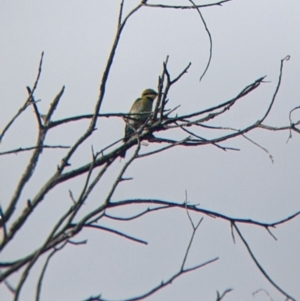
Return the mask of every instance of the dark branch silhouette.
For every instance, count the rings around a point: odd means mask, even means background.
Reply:
[[[234,242],[236,232],[244,244],[250,256],[263,276],[283,295],[290,300],[296,300],[271,279],[253,253],[249,244],[239,229],[238,224],[245,224],[251,227],[255,226],[267,231],[273,239],[277,240],[276,235],[270,231],[300,216],[300,211],[292,213],[277,221],[266,222],[245,218],[233,217],[203,208],[199,205],[187,203],[187,199],[182,203],[159,199],[136,199],[114,200],[114,194],[121,182],[132,180],[124,174],[135,160],[149,157],[176,147],[201,147],[209,144],[222,151],[240,151],[229,144],[240,136],[266,153],[273,163],[273,157],[267,148],[250,137],[250,133],[255,130],[274,131],[288,131],[290,140],[293,133],[300,134],[300,121],[293,122],[292,113],[300,108],[300,105],[290,110],[289,124],[276,127],[264,123],[272,110],[281,86],[284,63],[290,59],[289,55],[282,59],[279,68],[277,84],[266,109],[259,113],[261,117],[241,128],[230,126],[223,126],[220,117],[224,115],[241,100],[245,98],[265,83],[266,76],[261,76],[237,92],[234,97],[228,100],[221,100],[217,105],[183,114],[178,113],[179,106],[171,107],[172,101],[170,92],[189,70],[191,62],[187,63],[178,74],[174,75],[169,71],[169,55],[162,64],[162,71],[158,77],[157,98],[153,111],[143,125],[135,131],[124,144],[121,137],[115,141],[111,141],[99,149],[92,146],[90,158],[83,164],[73,167],[70,162],[79,152],[80,147],[87,144],[88,139],[95,133],[99,119],[118,118],[125,120],[135,119],[140,113],[131,114],[119,112],[104,113],[102,107],[106,94],[106,89],[124,28],[132,16],[141,10],[155,8],[190,10],[197,12],[209,37],[209,59],[200,79],[204,77],[208,70],[212,59],[212,36],[200,9],[208,7],[220,6],[231,0],[224,0],[209,4],[197,5],[193,0],[188,1],[193,5],[179,6],[173,5],[151,4],[144,0],[124,16],[124,0],[121,0],[117,20],[116,33],[101,77],[98,96],[95,102],[93,111],[88,114],[73,116],[67,116],[53,121],[53,114],[58,107],[63,96],[65,87],[62,87],[54,98],[45,115],[40,114],[39,102],[35,95],[42,72],[44,53],[41,54],[36,78],[32,88],[27,87],[28,97],[20,108],[11,118],[1,133],[0,142],[10,134],[9,130],[14,123],[27,108],[32,106],[38,134],[34,146],[25,146],[21,145],[16,148],[1,151],[0,155],[18,154],[24,152],[29,152],[30,156],[6,208],[0,208],[0,228],[4,234],[0,246],[0,251],[7,249],[32,217],[33,212],[40,207],[43,200],[62,183],[69,183],[80,176],[84,178],[77,194],[69,187],[68,205],[55,221],[52,228],[43,239],[39,246],[25,256],[16,256],[12,261],[0,261],[0,279],[13,296],[13,300],[19,300],[23,287],[36,263],[44,255],[46,259],[37,279],[35,301],[40,300],[45,275],[54,255],[65,250],[66,245],[79,246],[87,244],[87,240],[75,241],[77,235],[88,229],[100,234],[104,231],[126,240],[147,246],[147,242],[142,238],[137,238],[126,231],[105,226],[100,222],[111,221],[127,222],[140,219],[147,215],[172,209],[185,210],[192,228],[192,233],[184,255],[176,273],[137,296],[121,299],[125,301],[142,300],[171,284],[175,280],[185,274],[209,265],[218,260],[218,256],[190,267],[185,266],[197,232],[204,217],[211,219],[220,219],[228,222]],[[22,195],[40,163],[41,154],[46,150],[59,149],[62,154],[58,165],[53,173],[27,202],[22,202]],[[62,140],[53,145],[45,144],[47,136],[51,130],[79,124],[83,120],[89,121],[87,126],[70,146],[65,146]],[[87,210],[85,206],[91,199],[96,186],[103,181],[123,152],[133,148],[133,154],[121,162],[119,169],[108,188],[105,196],[99,197],[95,206]],[[115,215],[114,209],[133,208],[141,210],[125,215]],[[217,290],[216,301],[221,301],[233,289],[225,289],[221,295]],[[141,145],[147,143],[154,145],[156,149],[146,152],[141,152]],[[98,297],[90,297],[86,300],[109,301],[99,293]],[[173,130],[185,137],[176,139],[168,134]],[[15,288],[10,282],[12,275],[17,277]],[[193,222],[192,212],[197,215],[198,223]],[[211,125],[212,120],[218,125]]]

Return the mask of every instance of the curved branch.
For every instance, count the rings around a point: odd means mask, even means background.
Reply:
[[[209,53],[209,58],[205,69],[203,73],[200,77],[199,81],[201,81],[205,75],[210,65],[212,58],[212,49],[213,45],[212,41],[212,37],[205,20],[199,8],[200,7],[196,5],[193,0],[189,0],[187,1],[191,2],[194,7],[197,11],[203,24],[204,24],[205,30],[207,32],[209,39],[210,48]]]
[[[248,252],[256,265],[261,272],[270,283],[280,292],[286,297],[288,298],[288,300],[296,301],[296,299],[295,299],[278,286],[270,277],[265,271],[255,257],[252,251],[251,250],[249,245],[242,235],[235,223],[233,223],[233,226],[237,232],[242,241],[247,249]]]
[[[214,211],[199,208],[195,205],[191,205],[184,203],[177,203],[173,202],[154,199],[129,199],[131,200],[126,200],[115,202],[108,204],[107,209],[112,208],[126,206],[134,204],[136,205],[139,204],[156,205],[160,206],[153,209],[148,209],[144,214],[151,213],[149,212],[165,209],[167,205],[170,208],[174,208],[187,209],[195,212],[202,213],[210,217],[223,219],[231,223],[235,222],[236,223],[250,224],[258,226],[265,228],[270,227],[274,228],[279,225],[291,220],[300,215],[300,211],[293,214],[278,221],[272,222],[270,223],[262,222],[251,219],[234,218]],[[122,220],[122,217],[117,219]],[[140,216],[136,215],[138,217]]]

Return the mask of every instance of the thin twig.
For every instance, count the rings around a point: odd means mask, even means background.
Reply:
[[[156,4],[147,4],[149,3],[144,4],[145,6],[154,8],[158,8],[175,9],[183,9],[181,10],[190,9],[203,8],[207,7],[218,6],[222,6],[222,4],[228,2],[233,1],[231,0],[223,0],[214,3],[197,5],[189,6],[170,5]]]
[[[7,151],[1,152],[0,151],[0,155],[4,155],[15,154],[22,152],[33,150],[35,150],[39,147],[35,146],[31,146],[33,147],[28,147],[15,149]],[[43,145],[42,148],[45,149],[66,149],[70,148],[70,146],[56,145]]]
[[[232,291],[234,289],[226,289],[222,294],[221,296],[217,290],[217,297],[216,301],[220,301],[224,298],[226,294]]]
[[[41,116],[38,109],[37,104],[34,98],[33,93],[30,88],[31,87],[27,86],[27,91],[29,95],[29,100],[33,106],[36,117],[38,124],[39,129],[41,129],[43,126]]]
[[[290,60],[290,56],[288,54],[286,57],[281,60],[279,75],[278,80],[274,94],[273,94],[271,102],[266,112],[262,118],[260,120],[258,124],[261,124],[266,118],[271,110],[272,107],[275,101],[277,95],[280,88],[283,73],[283,69],[284,63],[285,61],[289,61]]]
[[[86,228],[92,228],[102,230],[118,235],[122,237],[130,240],[135,242],[147,245],[148,243],[145,241],[123,233],[123,232],[118,231],[110,228],[98,225],[92,224],[90,224],[90,223],[83,226]]]
[[[1,133],[0,138],[0,142],[1,142],[5,134],[17,118],[25,111],[28,106],[30,106],[30,100],[32,96],[35,91],[39,81],[41,74],[42,70],[42,66],[44,54],[42,51],[39,63],[38,72],[37,76],[34,83],[33,88],[30,95],[28,97],[23,105],[18,111],[12,118],[4,128]]]
[[[205,30],[207,32],[209,39],[210,48],[209,53],[209,58],[205,69],[203,73],[200,77],[199,81],[201,81],[205,75],[210,65],[212,58],[212,49],[213,45],[212,41],[212,37],[205,20],[199,8],[194,2],[193,0],[189,0],[187,1],[191,2],[194,7],[197,11],[200,17],[203,24],[204,24]]]
[[[296,299],[295,299],[278,286],[270,277],[265,271],[256,258],[251,250],[249,245],[245,239],[242,235],[239,229],[235,223],[233,223],[233,227],[234,227],[238,234],[248,251],[248,252],[256,265],[261,272],[265,277],[273,286],[274,287],[286,297],[291,300],[294,301],[296,301]]]
[[[41,291],[42,287],[43,279],[46,272],[46,270],[49,264],[50,260],[56,252],[64,248],[64,247],[67,243],[67,240],[63,245],[57,248],[54,248],[54,249],[48,256],[44,264],[43,268],[39,277],[39,278],[36,291],[36,295],[35,300],[38,301],[40,300]]]

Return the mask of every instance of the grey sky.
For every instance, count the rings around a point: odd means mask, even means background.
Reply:
[[[143,8],[129,20],[123,33],[109,78],[102,112],[127,112],[133,102],[145,88],[157,88],[157,77],[161,74],[163,61],[169,54],[169,69],[173,78],[192,62],[190,70],[174,87],[169,96],[169,109],[179,105],[178,113],[198,111],[233,98],[246,86],[260,77],[267,74],[266,83],[242,100],[226,114],[210,124],[240,128],[261,118],[270,102],[278,80],[280,61],[288,54],[292,58],[285,63],[282,84],[273,109],[265,124],[278,126],[289,125],[288,113],[300,102],[299,81],[300,55],[299,24],[300,2],[296,0],[277,1],[267,0],[232,0],[221,7],[216,6],[201,10],[212,35],[213,43],[213,55],[210,68],[200,84],[198,80],[206,65],[209,54],[209,39],[196,11]],[[61,1],[0,1],[0,130],[4,127],[27,98],[26,86],[34,83],[41,51],[45,52],[41,79],[35,95],[41,112],[46,112],[51,102],[64,84],[66,89],[60,104],[54,115],[55,119],[92,112],[99,92],[99,83],[116,30],[119,0]],[[121,183],[112,199],[151,198],[182,202],[187,191],[188,201],[230,216],[270,222],[279,220],[299,210],[300,177],[299,136],[293,134],[293,138],[286,144],[289,132],[271,132],[255,130],[248,135],[269,151],[274,159],[274,165],[266,153],[246,140],[241,138],[223,143],[223,145],[240,148],[240,152],[225,152],[213,146],[194,148],[177,148],[134,162],[125,174],[135,180]],[[41,300],[79,300],[101,293],[104,298],[118,300],[138,295],[170,277],[180,267],[192,230],[185,212],[173,209],[168,211],[153,213],[135,221],[126,223],[107,221],[101,223],[148,242],[147,247],[110,234],[87,229],[76,240],[89,239],[86,246],[68,246],[52,259],[45,277]],[[220,258],[217,262],[179,278],[170,286],[147,299],[152,301],[173,300],[215,300],[216,290],[235,289],[224,300],[262,301],[270,299],[262,292],[253,297],[252,293],[263,287],[276,301],[285,298],[270,285],[257,269],[239,238],[233,244],[229,223],[205,216],[191,250],[187,265],[192,266],[216,257]],[[251,226],[240,227],[259,261],[276,283],[295,298],[300,301],[300,217],[272,231],[279,241],[274,241],[265,230]],[[57,218],[70,205],[69,188],[76,195],[81,191],[84,176],[58,187],[46,197],[41,206],[0,256],[2,261],[15,259],[26,255],[39,246]],[[98,129],[71,161],[73,168],[91,159],[91,144],[97,151],[123,136],[124,123],[120,118],[99,119]],[[0,191],[1,206],[6,207],[29,157],[28,152],[19,155],[1,156]],[[36,138],[36,119],[30,108],[24,113],[7,134],[0,147],[1,151],[35,144]],[[64,151],[45,151],[35,174],[25,190],[15,216],[22,211],[28,198],[33,196],[54,171]],[[77,124],[69,124],[48,134],[47,144],[71,145],[86,128],[88,122],[83,121]],[[91,195],[85,210],[89,210],[102,200],[123,163],[118,161]],[[21,300],[33,300],[36,281],[43,263],[39,261],[25,284]],[[115,210],[116,215],[129,215],[140,210],[138,206],[132,209]],[[0,288],[1,300],[9,300],[13,297],[1,283]],[[140,1],[126,0],[125,13]],[[160,3],[190,5],[189,1],[165,1]],[[171,136],[178,139],[185,134],[175,131]],[[198,133],[211,138],[214,134],[207,131]],[[158,145],[150,145],[142,151],[154,150]],[[300,112],[294,112],[293,121],[299,120]],[[195,221],[199,221],[200,215],[191,214]],[[15,286],[17,278],[12,276],[11,283]],[[195,1],[199,4],[209,2]]]

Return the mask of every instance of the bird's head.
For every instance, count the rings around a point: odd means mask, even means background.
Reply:
[[[146,97],[151,99],[153,101],[156,97],[158,94],[157,92],[152,89],[147,89],[143,91],[142,96],[142,97]]]

